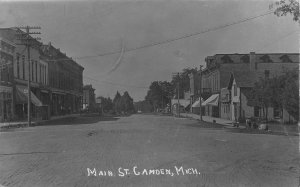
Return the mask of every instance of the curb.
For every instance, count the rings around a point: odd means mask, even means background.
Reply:
[[[4,123],[4,125],[0,126],[0,131],[6,129],[19,128],[32,127],[42,125],[47,122],[57,120],[73,117],[77,117],[77,115],[73,114],[74,115],[65,116],[57,118],[54,117],[53,119],[37,121],[32,121],[30,126],[28,126],[28,122],[11,122],[11,125],[8,121],[8,123]],[[1,185],[0,187],[2,187]]]

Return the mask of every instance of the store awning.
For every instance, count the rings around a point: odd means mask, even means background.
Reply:
[[[200,107],[200,100],[199,99],[193,103],[192,108]],[[202,101],[201,99],[202,103],[204,102],[203,98]]]
[[[16,102],[18,104],[22,104],[27,103],[28,97],[29,93],[28,95],[28,90],[27,88],[19,87],[17,85]],[[31,97],[31,103],[35,105],[36,106],[43,106],[42,102],[35,96],[33,92],[31,92],[30,97],[31,95],[30,99]]]
[[[202,106],[210,105],[213,106],[218,106],[219,98],[219,94],[214,94],[211,96],[206,100],[202,103]]]
[[[23,93],[24,92],[19,89],[19,88],[15,89],[17,90],[16,95],[16,104],[23,104],[27,103],[27,99],[28,97]]]

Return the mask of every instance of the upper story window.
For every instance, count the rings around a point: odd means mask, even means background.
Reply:
[[[26,56],[22,55],[22,68],[23,72],[22,70],[23,76],[23,80],[25,80],[25,57]]]
[[[223,63],[233,63],[233,61],[228,55],[224,55],[221,59]]]
[[[35,81],[38,82],[38,64],[36,60],[35,63]]]
[[[17,64],[17,78],[20,78],[20,56],[18,53],[16,58]]]
[[[261,59],[263,63],[271,63],[274,61],[271,60],[269,55],[264,55],[259,59]]]
[[[267,80],[270,76],[270,70],[265,70],[264,74],[265,72],[265,77]]]
[[[280,58],[283,63],[292,63],[293,62],[289,57],[289,56],[285,54],[286,55],[282,55]]]
[[[34,79],[34,61],[32,59],[31,64],[31,81],[35,80]]]
[[[250,62],[250,58],[249,55],[245,55],[241,57],[241,61],[244,63],[249,63]]]
[[[232,85],[234,86],[234,96],[237,96],[237,88],[236,84]]]

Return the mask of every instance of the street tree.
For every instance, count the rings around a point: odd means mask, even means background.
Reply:
[[[113,102],[110,97],[106,98],[101,96],[97,98],[100,99],[101,99],[101,104],[103,108],[104,111],[107,112],[112,111],[114,106],[113,103]]]
[[[153,110],[157,110],[156,109],[161,107],[162,90],[160,86],[159,81],[155,81],[153,82],[152,82],[150,86],[146,96],[145,99],[147,101],[152,105],[153,109]]]
[[[134,107],[133,100],[127,91],[125,91],[123,95],[122,95],[120,99],[119,104],[120,111],[126,114],[133,113],[134,113]]]
[[[116,113],[120,113],[120,102],[121,96],[119,92],[117,90],[117,92],[113,100],[113,108]]]
[[[268,121],[268,109],[271,105],[272,107],[272,101],[274,97],[272,88],[271,87],[270,80],[261,78],[258,82],[255,83],[253,90],[253,96],[256,103],[259,103],[259,106],[262,107],[264,116],[265,116],[265,120]]]
[[[168,103],[170,103],[170,101],[173,96],[173,91],[174,93],[173,86],[170,82],[166,81],[154,81],[156,82],[152,82],[147,93],[145,100],[148,103],[152,105],[153,110],[155,110],[159,108],[165,108]]]
[[[274,86],[276,83],[277,89],[276,87],[277,92],[276,97],[277,103],[283,108],[287,110],[287,112],[297,120],[299,120],[299,76],[298,71],[296,68],[295,70],[287,71],[283,75],[279,76],[273,84]]]
[[[286,72],[279,76],[275,76],[271,78],[260,79],[259,81],[255,83],[253,90],[252,98],[259,106],[263,108],[263,113],[267,122],[268,116],[268,112],[267,107],[277,107],[285,110],[292,116],[297,120],[299,119],[299,79],[298,70],[296,69],[294,70],[283,70]]]
[[[299,5],[299,1],[297,0],[280,0],[275,2],[276,10],[275,8],[274,14],[278,16],[286,16],[287,14],[291,14],[293,16],[293,20],[299,23],[300,25],[300,20]],[[270,5],[270,9],[272,9],[274,5],[274,3]]]

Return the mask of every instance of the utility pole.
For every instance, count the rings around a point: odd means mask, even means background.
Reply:
[[[30,53],[30,47],[36,45],[40,42],[36,41],[41,39],[39,38],[34,38],[29,35],[32,34],[42,34],[39,32],[30,32],[31,29],[41,29],[40,27],[36,27],[27,26],[23,27],[15,27],[19,30],[16,31],[19,33],[15,34],[20,37],[17,37],[17,40],[20,40],[20,43],[16,45],[22,45],[26,46],[27,50],[28,66],[28,77],[27,84],[28,99],[27,103],[28,107],[27,111],[28,115],[28,126],[32,125],[31,124],[31,87],[30,82],[31,84],[30,76],[31,78],[30,60],[31,62]],[[21,30],[24,29],[25,31],[25,32]]]
[[[202,69],[203,65],[200,65],[200,75],[199,88],[200,92],[199,90],[199,96],[200,110],[200,121],[203,121],[202,116]]]
[[[180,92],[180,77],[181,73],[177,72],[179,73],[173,73],[173,80],[175,80],[177,85],[177,114],[179,118],[180,116],[180,104],[179,100]]]
[[[179,72],[177,75],[178,79],[177,84],[177,101],[178,103],[177,104],[178,108],[177,106],[178,113],[178,117],[180,117],[180,105],[179,98],[180,92],[179,91],[180,87],[178,86],[180,86],[179,81],[180,81]]]
[[[173,74],[172,76],[174,81],[176,81],[177,95],[177,106],[176,111],[177,109],[176,113],[177,111],[177,116],[180,117],[180,106],[179,99],[180,91],[179,93],[180,89],[179,91],[180,87],[179,89],[180,83],[179,85],[180,78],[180,74],[179,72],[177,73],[173,73]],[[170,107],[173,108],[173,106]]]

